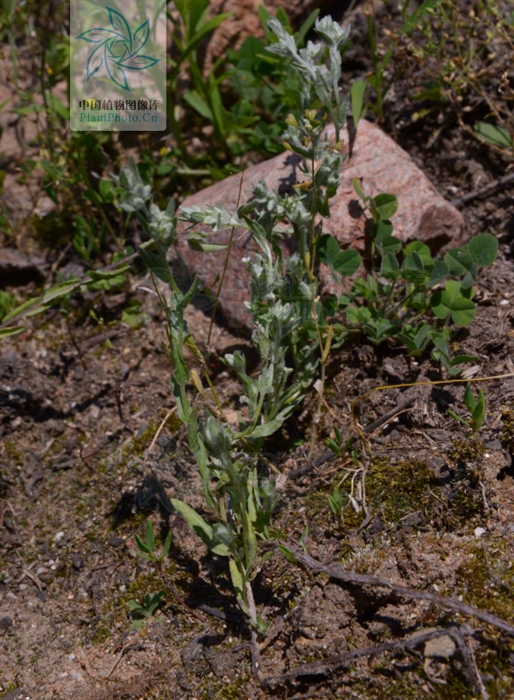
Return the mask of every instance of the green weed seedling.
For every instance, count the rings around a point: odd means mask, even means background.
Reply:
[[[0,290],[0,322],[16,307],[17,301],[15,295],[11,293]]]
[[[21,333],[25,330],[25,325],[8,326],[13,319],[19,324],[24,317],[30,317],[44,313],[50,308],[58,304],[63,304],[62,311],[65,316],[67,312],[67,301],[72,293],[79,291],[84,292],[89,289],[98,290],[115,288],[123,282],[125,273],[129,272],[130,266],[125,259],[120,256],[115,256],[118,260],[112,265],[112,269],[98,270],[91,271],[80,279],[73,278],[60,281],[48,289],[40,296],[27,299],[21,304],[12,309],[5,315],[0,323],[0,340],[7,337]],[[149,247],[150,242],[146,242],[142,247]]]
[[[488,143],[499,148],[510,150],[514,155],[514,135],[502,127],[484,122],[479,122],[474,125],[475,133],[482,139]]]
[[[155,612],[161,603],[165,595],[164,591],[158,591],[158,592],[146,595],[142,603],[139,603],[134,600],[128,600],[127,605],[133,617],[132,628],[137,630],[142,629],[148,620],[152,618]]]
[[[460,327],[468,325],[474,319],[476,308],[473,299],[473,286],[480,268],[491,265],[496,258],[498,247],[497,238],[486,233],[475,236],[467,245],[450,250],[442,260],[434,259],[427,245],[417,241],[405,244],[393,235],[392,219],[399,203],[394,195],[381,194],[373,198],[365,194],[358,180],[354,179],[354,186],[371,218],[370,268],[367,274],[354,280],[350,289],[337,300],[335,310],[343,313],[346,317],[345,331],[360,330],[375,344],[386,342],[403,345],[409,350],[407,357],[416,357],[430,347],[433,359],[440,362],[451,375],[461,372],[460,364],[477,359],[466,355],[451,357],[449,346],[451,335],[450,323]],[[363,265],[361,255],[356,250],[342,250],[334,236],[324,235],[318,239],[317,250],[320,261],[328,266],[335,280],[346,287],[345,278],[354,275]],[[329,297],[325,303],[334,309],[334,299]]]
[[[172,542],[172,534],[170,530],[167,535],[163,546],[160,552],[156,551],[153,527],[150,520],[146,520],[145,539],[144,543],[139,536],[135,533],[135,539],[138,549],[136,552],[140,557],[148,561],[155,563],[160,570],[161,566],[168,553]]]
[[[448,412],[452,417],[468,427],[476,434],[481,428],[485,418],[486,404],[484,393],[482,389],[479,389],[477,397],[472,390],[470,383],[467,383],[464,395],[464,402],[466,407],[470,414],[469,418],[463,418],[448,408]]]
[[[298,541],[299,544],[303,550],[306,555],[308,551],[307,545],[309,537],[309,526],[307,525],[304,529]]]
[[[339,457],[343,457],[348,451],[354,439],[351,437],[343,444],[342,436],[337,426],[333,426],[334,434],[334,438],[327,438],[325,442],[326,446],[335,454]]]
[[[291,195],[281,197],[261,183],[254,186],[252,201],[229,213],[223,206],[182,208],[181,218],[193,225],[188,244],[196,251],[224,249],[203,233],[194,232],[194,225],[209,224],[213,231],[241,227],[251,234],[259,250],[247,264],[253,298],[247,304],[256,327],[252,338],[262,360],[259,377],[248,375],[245,356],[238,352],[226,355],[223,362],[235,372],[242,386],[242,402],[247,405],[248,419],[239,418],[236,430],[231,427],[207,371],[207,363],[191,335],[184,316],[185,309],[201,288],[197,278],[187,291],[180,290],[168,266],[167,253],[176,236],[175,204],[172,200],[164,211],[155,203],[134,162],[113,181],[126,192],[122,208],[137,217],[153,243],[152,250],[138,249],[152,276],[169,285],[166,297],[155,287],[165,312],[169,354],[174,366],[172,385],[179,419],[188,426],[189,446],[197,461],[210,518],[206,519],[179,498],[172,499],[173,506],[215,555],[226,557],[236,597],[255,633],[263,634],[268,624],[257,614],[251,583],[270,551],[260,554],[261,543],[270,538],[269,525],[277,499],[273,479],[261,477],[258,470],[264,439],[277,432],[303,399],[321,367],[322,377],[334,335],[317,294],[316,245],[322,231],[316,220],[330,215],[329,202],[341,181],[341,166],[344,160],[339,143],[335,147],[322,137],[329,116],[335,124],[337,142],[349,107],[349,96],[342,99],[337,85],[341,75],[341,49],[349,34],[329,18],[316,21],[315,28],[325,45],[329,64],[321,63],[322,55],[311,42],[301,49],[279,20],[271,18],[267,25],[277,40],[267,49],[291,65],[300,79],[301,118],[289,117],[284,146],[301,157],[306,181]],[[298,252],[285,259],[279,244],[286,230],[298,240]],[[194,355],[200,371],[188,367],[184,357],[184,345]],[[312,109],[313,101],[324,104],[323,110]]]
[[[305,554],[308,554],[309,528],[308,524],[304,529],[301,535],[298,539],[297,544],[301,547]],[[296,564],[297,560],[293,552],[289,548],[282,544],[278,544],[278,548],[284,555],[289,563]]]
[[[341,514],[344,506],[343,498],[340,490],[338,485],[336,485],[333,490],[333,493],[327,496],[329,506],[332,512],[337,518],[341,518]]]

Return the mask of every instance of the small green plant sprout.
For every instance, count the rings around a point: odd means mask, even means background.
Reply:
[[[172,540],[172,534],[170,530],[167,535],[163,546],[160,552],[156,552],[154,532],[150,519],[146,521],[145,539],[144,543],[139,536],[135,533],[135,539],[138,549],[136,552],[141,558],[154,563],[160,568],[169,551]]]
[[[343,457],[348,451],[354,439],[351,437],[343,444],[342,436],[337,426],[333,426],[334,434],[334,438],[327,438],[325,442],[326,446],[335,454],[339,457]]]
[[[309,526],[307,525],[304,529],[301,535],[298,539],[298,546],[300,546],[306,555],[308,553],[309,531]],[[280,543],[279,542],[278,548],[284,555],[289,562],[293,564],[298,562],[293,552],[286,546]]]
[[[334,485],[333,493],[328,495],[327,497],[330,508],[333,513],[337,518],[341,518],[341,514],[344,506],[343,499],[341,492],[338,485]]]
[[[132,627],[134,629],[142,629],[148,620],[152,618],[155,612],[163,600],[165,594],[164,591],[159,591],[155,593],[147,594],[141,604],[134,600],[128,600],[127,605],[133,618]]]
[[[0,322],[17,306],[16,297],[11,293],[0,290]]]
[[[307,525],[302,533],[301,537],[300,537],[298,542],[301,547],[306,555],[308,552],[307,545],[309,538],[309,526]]]
[[[510,133],[503,127],[483,122],[479,122],[474,125],[475,133],[483,140],[489,144],[511,152],[511,156],[514,152],[514,134]]]
[[[470,414],[469,418],[463,418],[448,408],[448,413],[454,418],[471,429],[474,434],[478,433],[485,419],[486,403],[484,393],[482,389],[479,389],[477,397],[472,390],[470,383],[467,383],[464,395],[464,402],[466,407]]]

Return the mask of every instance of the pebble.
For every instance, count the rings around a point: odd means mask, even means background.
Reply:
[[[447,635],[445,635],[430,640],[425,643],[424,656],[427,658],[451,658],[454,654],[456,650],[456,646],[455,643],[451,637]]]

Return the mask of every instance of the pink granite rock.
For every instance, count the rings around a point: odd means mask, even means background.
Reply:
[[[331,218],[324,221],[323,232],[333,234],[343,246],[363,249],[366,218],[352,184],[353,177],[358,177],[365,192],[372,196],[382,193],[390,193],[398,196],[399,208],[393,219],[394,235],[404,241],[419,240],[425,242],[435,254],[448,245],[461,245],[465,240],[463,216],[443,198],[407,153],[377,126],[365,120],[360,120],[351,155],[343,165],[343,180],[336,195],[331,201]],[[251,167],[242,174],[235,175],[189,197],[183,202],[183,206],[223,204],[229,211],[236,211],[240,189],[240,204],[246,203],[251,197],[251,186],[261,180],[265,181],[269,189],[276,189],[281,194],[291,192],[293,184],[302,181],[303,176],[298,167],[299,159],[288,151],[274,158]],[[252,327],[250,316],[242,303],[251,297],[243,259],[256,249],[248,233],[237,229],[219,304],[219,310],[232,329],[247,335]],[[221,275],[226,252],[202,253],[191,250],[185,240],[186,226],[182,221],[179,225],[179,242],[176,249],[180,261],[176,273],[189,279],[197,274],[208,289],[215,284],[216,276]],[[212,237],[217,242],[228,243],[230,232],[225,230]],[[347,145],[349,136],[345,132],[344,137]],[[205,298],[203,306],[209,306]]]

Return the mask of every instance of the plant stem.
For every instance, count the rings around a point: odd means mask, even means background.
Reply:
[[[212,312],[209,328],[207,342],[207,351],[210,352],[210,344],[215,315],[228,267],[228,264],[232,248],[235,230],[235,226],[232,226],[230,234],[228,246],[221,277],[218,288],[214,305]],[[240,180],[236,207],[236,211],[239,208],[244,176],[244,170],[242,170]]]

